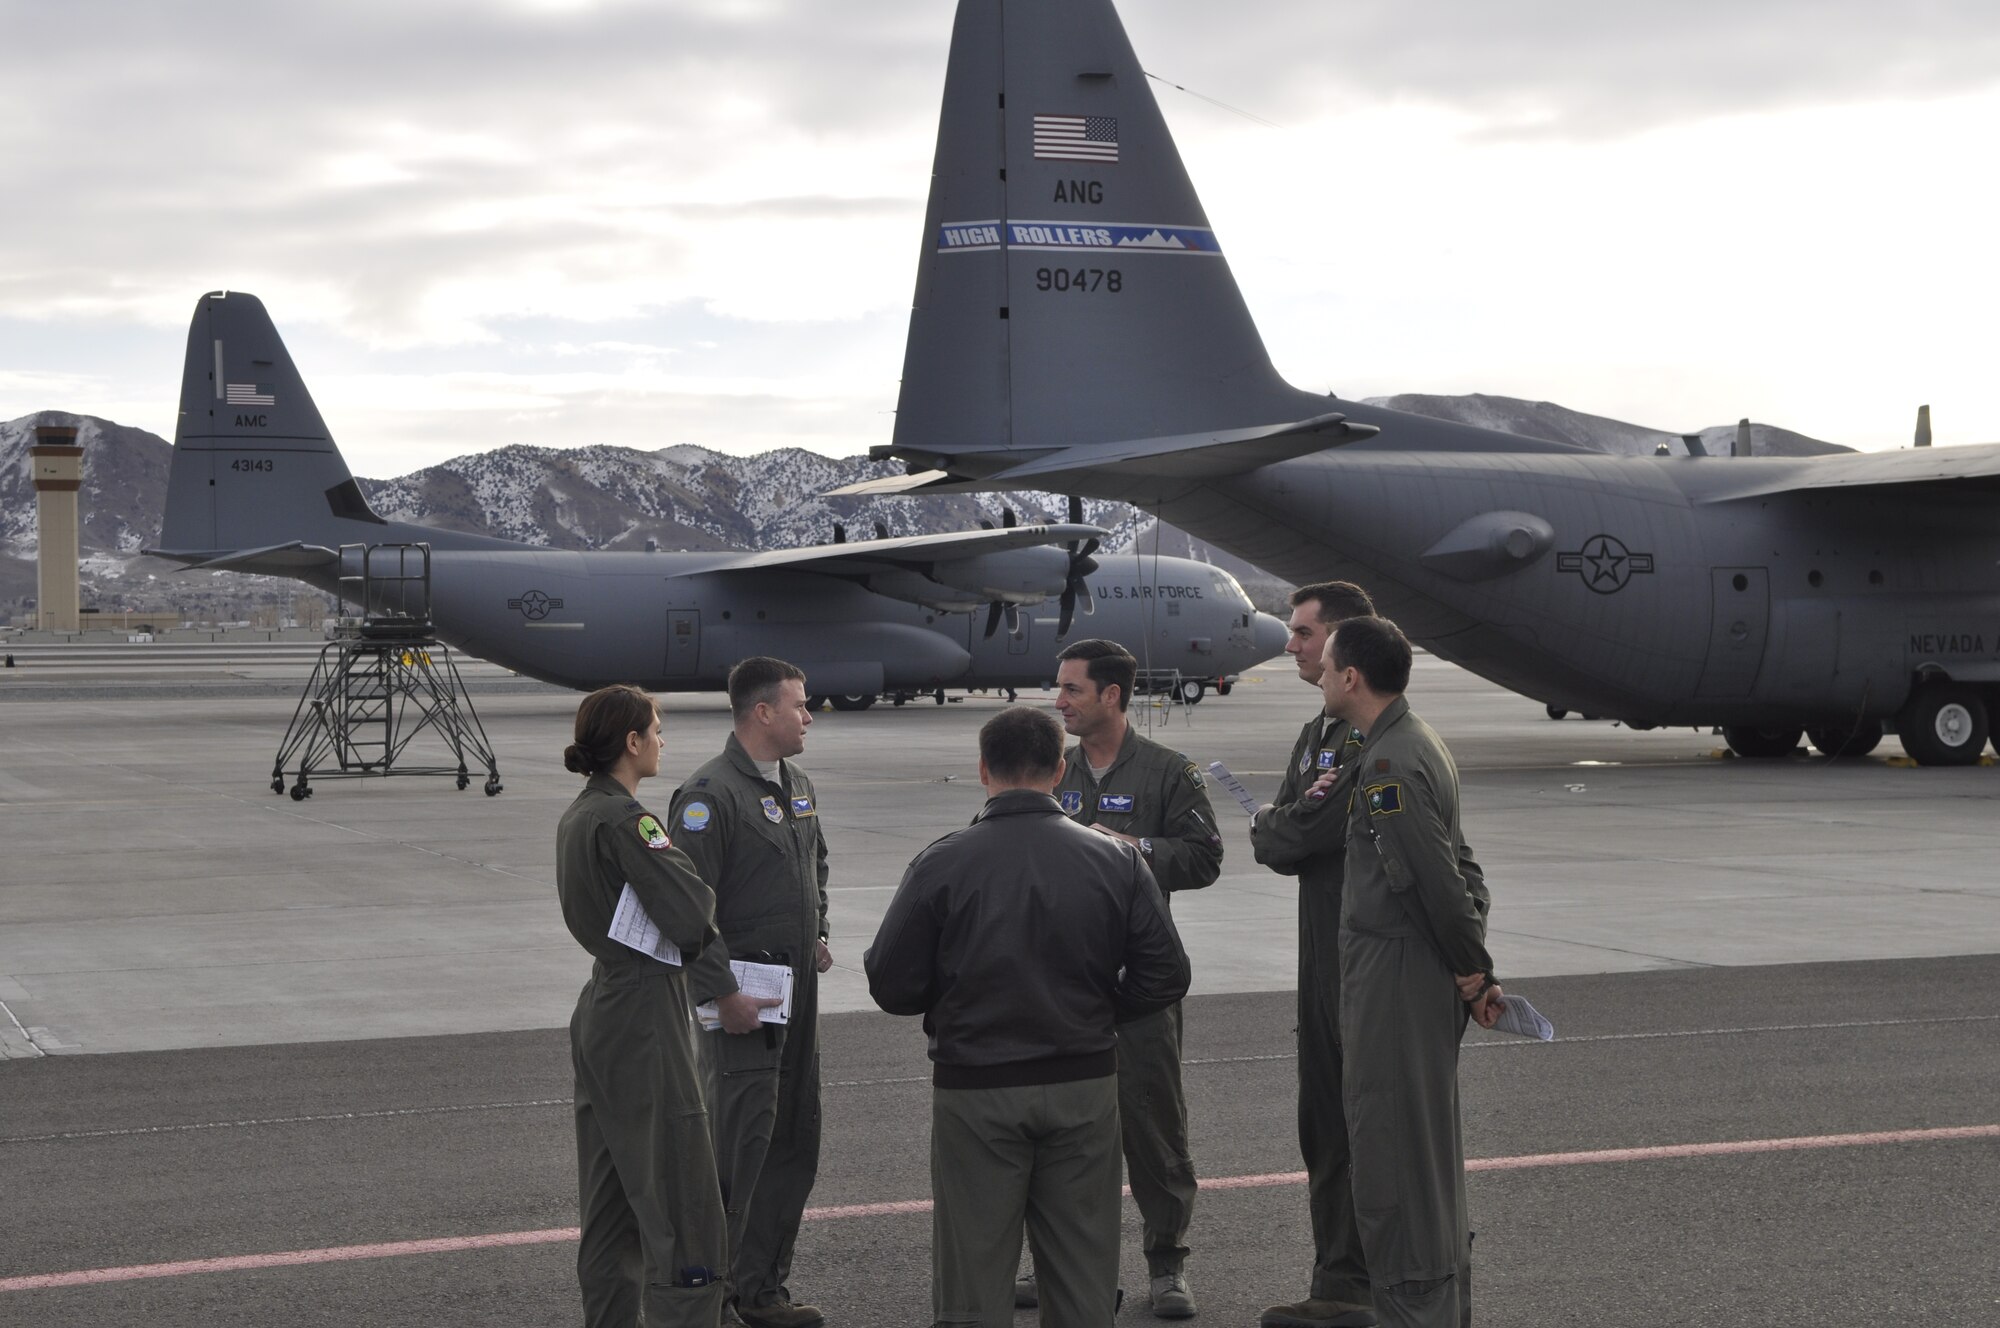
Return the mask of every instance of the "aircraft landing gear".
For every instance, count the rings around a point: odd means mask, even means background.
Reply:
[[[1234,683],[1227,679],[1221,679],[1217,681],[1215,689],[1218,695],[1226,696],[1230,694]]]
[[[1857,726],[1834,724],[1819,726],[1808,730],[1807,735],[1814,749],[1831,758],[1858,758],[1871,753],[1881,742],[1883,735],[1880,721],[1865,721]]]
[[[1897,717],[1896,730],[1906,752],[1922,766],[1959,766],[1976,764],[1985,746],[1989,732],[1989,717],[1985,701],[1977,690],[1963,683],[1935,682],[1918,686]]]
[[[943,687],[938,687],[933,694],[936,705],[942,706],[946,704],[946,696]]]
[[[862,711],[872,706],[878,698],[872,694],[855,694],[851,695],[836,695],[829,698],[835,711],[849,712]]]
[[[1200,679],[1186,679],[1180,682],[1176,690],[1176,696],[1183,703],[1189,705],[1199,704],[1206,692],[1205,684]]]
[[[1549,703],[1545,708],[1545,712],[1550,720],[1559,721],[1567,717],[1569,711],[1564,708]]]
[[[1752,759],[1775,759],[1791,756],[1796,749],[1803,735],[1803,728],[1739,726],[1724,726],[1722,732],[1728,747],[1740,757]]]

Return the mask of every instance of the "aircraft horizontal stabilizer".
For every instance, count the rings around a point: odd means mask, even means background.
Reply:
[[[338,562],[338,553],[330,548],[294,541],[288,543],[247,550],[214,551],[141,550],[147,555],[186,564],[180,571],[219,570],[276,575],[294,575],[301,571]]]
[[[1261,467],[1343,446],[1380,433],[1375,426],[1351,422],[1338,412],[1291,423],[1060,448],[1017,462],[1007,454],[940,454],[918,449],[876,449],[882,456],[899,455],[908,461],[934,468],[909,475],[859,483],[832,491],[832,495],[969,491],[1003,489],[1096,489],[1102,479],[1115,474],[1128,490],[1136,477],[1191,484],[1248,473]]]
[[[1800,458],[1775,473],[1767,466],[1754,473],[1744,473],[1741,484],[1725,482],[1703,496],[1703,502],[1714,503],[1772,496],[1792,492],[1838,490],[1851,491],[1918,484],[1929,484],[1987,491],[2000,488],[2000,443]],[[1723,467],[1724,473],[1737,473],[1734,467]]]

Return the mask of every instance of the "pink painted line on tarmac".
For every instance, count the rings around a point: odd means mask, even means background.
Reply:
[[[335,1247],[84,1270],[0,1279],[0,1293],[73,1287],[197,1274],[241,1271],[575,1241],[579,1235],[577,1227]],[[1468,1172],[1524,1170],[1563,1166],[1670,1160],[1763,1153],[2000,1138],[2000,1124],[1583,1151],[1467,1159]],[[805,1220],[819,1221],[929,1213],[933,1206],[929,1199],[807,1208]],[[1204,1178],[1198,1186],[1210,1190],[1269,1188],[1304,1184],[1304,1171]]]
[[[580,1235],[578,1227],[564,1228],[312,1249],[87,1270],[0,1279],[0,1292],[58,1288],[219,1272],[228,1272],[435,1253],[451,1253],[488,1248],[574,1241]]]

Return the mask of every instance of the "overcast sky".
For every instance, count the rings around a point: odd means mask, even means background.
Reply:
[[[48,408],[89,412],[172,436],[186,321],[204,290],[241,288],[266,301],[354,470],[382,477],[507,443],[862,450],[889,437],[952,17],[950,0],[298,0],[288,3],[0,0],[0,27],[15,58],[0,89],[0,419]],[[1124,0],[1120,14],[1148,71],[1278,126],[1154,85],[1278,368],[1298,386],[1350,395],[1483,392],[1538,399],[1680,432],[1748,417],[1861,448],[1907,444],[1918,403],[1932,403],[1939,443],[2000,440],[1996,148],[2000,133],[2000,9],[1987,0],[1688,0],[1639,7],[1586,0]]]

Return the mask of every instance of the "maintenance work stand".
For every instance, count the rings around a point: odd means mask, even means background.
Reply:
[[[435,776],[455,778],[459,789],[467,789],[477,768],[485,770],[484,792],[489,798],[503,791],[496,760],[447,646],[435,635],[431,612],[431,547],[421,544],[342,545],[339,551],[339,613],[330,642],[323,648],[280,747],[270,780],[273,793],[285,793],[288,766],[294,801],[310,798],[315,780],[377,776]],[[449,763],[420,764],[408,759],[410,745],[428,732],[449,754]]]

